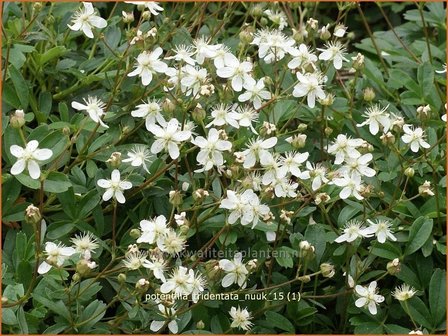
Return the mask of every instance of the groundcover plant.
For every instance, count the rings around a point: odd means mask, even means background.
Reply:
[[[446,12],[444,3],[259,3],[219,2],[194,3],[118,2],[5,2],[2,13],[2,326],[4,333],[88,334],[213,333],[399,334],[445,333],[446,301],[446,168]]]

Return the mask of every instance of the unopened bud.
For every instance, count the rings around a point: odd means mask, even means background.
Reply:
[[[297,279],[302,282],[305,283],[307,283],[311,281],[311,277],[307,275],[299,277]]]
[[[358,53],[357,56],[353,57],[352,58],[353,62],[352,67],[356,70],[362,70],[362,69],[364,66],[364,56],[360,53]]]
[[[322,263],[320,266],[321,273],[323,277],[330,278],[332,278],[335,274],[335,266],[329,263]]]
[[[150,283],[149,282],[148,280],[142,278],[138,280],[135,286],[136,290],[142,293],[146,292],[149,288]]]
[[[422,196],[433,196],[435,195],[433,191],[431,189],[431,185],[430,181],[425,181],[423,184],[418,187],[419,194]]]
[[[333,129],[330,127],[326,127],[324,130],[324,132],[326,136],[330,136],[333,132]]]
[[[407,167],[409,168],[406,168],[404,172],[405,176],[410,177],[410,178],[414,176],[415,172],[415,170],[411,167]]]
[[[363,97],[364,101],[368,102],[372,102],[375,98],[375,93],[373,89],[369,87],[368,87],[364,89],[363,93]]]
[[[201,124],[205,118],[206,116],[206,112],[203,108],[201,104],[198,103],[194,109],[191,114],[193,120],[197,123]]]
[[[40,222],[41,218],[41,216],[39,208],[38,208],[31,204],[31,205],[28,206],[25,211],[25,221],[30,224],[36,224]]]
[[[326,24],[328,25],[322,27],[320,30],[319,35],[320,39],[324,40],[324,41],[328,40],[331,36],[331,34],[328,28],[329,28],[329,24]]]
[[[173,113],[175,110],[176,106],[170,99],[166,98],[162,104],[162,107],[163,111],[169,114]]]
[[[91,268],[89,266],[89,261],[88,261],[84,259],[81,259],[77,262],[76,267],[76,271],[79,275],[81,277],[85,277],[91,272]]]
[[[16,110],[10,117],[10,123],[12,127],[18,129],[22,127],[25,123],[25,115],[23,110]]]
[[[203,321],[201,320],[197,322],[196,325],[197,330],[201,330],[205,328],[205,325]]]
[[[169,201],[172,205],[177,206],[181,205],[183,202],[183,196],[180,191],[174,190],[173,190],[169,192]]]
[[[388,262],[386,267],[387,271],[390,275],[395,275],[400,272],[400,262],[398,258],[396,258],[389,262]]]
[[[78,282],[82,279],[81,278],[80,274],[76,273],[74,273],[72,277],[72,281],[74,282]]]
[[[383,144],[387,145],[388,144],[394,144],[395,142],[395,136],[390,132],[385,133],[387,134],[382,134],[380,137],[381,140]]]
[[[327,94],[325,98],[321,99],[319,99],[319,103],[324,106],[331,106],[334,102],[334,95],[329,93],[330,94]]]
[[[149,19],[151,17],[151,13],[148,11],[144,11],[142,14],[142,18],[145,20]]]
[[[117,279],[118,283],[123,284],[125,283],[127,278],[125,274],[124,273],[120,273],[117,277]]]
[[[113,152],[110,157],[106,162],[109,163],[112,168],[118,168],[121,164],[121,153],[119,152]]]
[[[134,16],[133,12],[128,12],[122,11],[122,19],[124,23],[130,23],[134,21]]]

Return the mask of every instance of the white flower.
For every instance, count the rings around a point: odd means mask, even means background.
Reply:
[[[206,282],[205,278],[198,272],[194,276],[194,272],[191,268],[189,271],[190,276],[192,279],[192,290],[191,292],[192,296],[192,300],[195,304],[199,299],[199,295],[203,292],[205,288]]]
[[[307,96],[307,103],[310,108],[314,108],[315,104],[316,98],[320,99],[324,99],[326,97],[325,93],[322,88],[324,78],[318,73],[310,73],[302,74],[299,72],[296,73],[299,83],[294,87],[293,94],[294,97],[302,97]]]
[[[145,170],[145,171],[149,173],[149,172],[148,168],[146,164],[152,158],[151,154],[149,150],[146,146],[142,145],[137,145],[132,149],[133,150],[128,152],[128,158],[121,161],[125,163],[130,162],[132,167],[137,167],[142,166]]]
[[[334,178],[333,181],[334,184],[342,188],[338,196],[342,199],[346,199],[352,195],[358,200],[362,200],[364,197],[360,195],[362,189],[361,180],[361,176],[357,174],[352,174],[351,176],[345,175],[340,178]]]
[[[413,330],[408,333],[409,334],[423,335],[423,332],[421,330],[415,329],[417,330]]]
[[[100,246],[97,242],[97,238],[90,232],[85,232],[87,233],[77,235],[76,234],[74,238],[71,238],[71,242],[72,242],[76,251],[80,253],[82,258],[86,260],[90,260],[91,258],[91,254]]]
[[[134,70],[126,75],[129,77],[137,76],[141,77],[142,85],[146,86],[150,84],[152,80],[154,72],[165,73],[168,69],[167,64],[159,60],[159,58],[163,52],[162,48],[158,47],[153,51],[151,52],[144,51],[137,56],[137,64]]]
[[[210,123],[206,125],[207,129],[213,125],[216,126],[220,126],[229,125],[235,128],[239,128],[238,120],[240,119],[240,114],[236,113],[233,106],[223,104],[219,104],[212,109],[211,114],[213,119]]]
[[[211,45],[210,43],[210,39],[207,38],[203,36],[202,37],[195,39],[193,42],[196,52],[196,59],[197,63],[201,65],[203,64],[205,59],[208,58],[212,58],[216,57],[218,49],[220,49],[222,45]]]
[[[292,198],[297,196],[296,190],[298,186],[298,183],[292,182],[291,182],[285,178],[277,178],[274,182],[274,187],[275,195],[278,197],[292,197]]]
[[[333,143],[329,145],[328,149],[328,153],[336,156],[334,163],[337,164],[341,164],[347,157],[352,158],[356,158],[361,155],[356,148],[362,145],[365,142],[361,139],[352,139],[343,134],[339,134]]]
[[[125,203],[125,198],[123,194],[123,190],[127,190],[132,188],[132,183],[127,181],[122,181],[120,178],[120,170],[116,169],[112,171],[110,180],[104,179],[98,179],[97,183],[99,187],[106,189],[106,190],[102,197],[104,201],[108,201],[113,197],[120,203]]]
[[[226,60],[233,55],[228,47],[224,45],[220,44],[216,51],[216,55],[213,58],[213,62],[216,69],[218,69],[222,68],[226,66]]]
[[[231,190],[227,190],[227,197],[221,201],[220,207],[225,209],[232,210],[228,218],[228,222],[233,225],[241,217],[241,224],[246,225],[252,222],[252,229],[258,223],[259,217],[263,217],[267,215],[270,211],[268,206],[261,204],[258,196],[254,193],[252,189],[248,189],[241,194],[237,194],[237,193]]]
[[[173,59],[179,62],[184,62],[193,66],[194,66],[196,62],[195,61],[191,56],[193,56],[195,52],[191,46],[181,45],[177,45],[174,49],[175,56],[165,57],[165,59],[169,60]]]
[[[338,70],[342,68],[342,65],[343,61],[349,62],[348,61],[344,56],[345,50],[346,50],[344,46],[338,41],[334,41],[336,42],[330,42],[324,46],[326,46],[326,49],[317,48],[317,50],[322,51],[323,52],[319,55],[319,59],[322,60],[329,61],[333,61],[334,68]]]
[[[99,16],[95,15],[95,11],[91,2],[83,2],[84,9],[80,9],[73,15],[72,20],[72,25],[67,25],[71,30],[76,31],[82,31],[86,36],[90,38],[94,38],[92,30],[93,27],[100,28],[105,28],[107,25],[107,21]]]
[[[232,306],[230,311],[229,312],[230,315],[232,319],[231,328],[240,328],[244,330],[250,330],[253,324],[253,323],[249,321],[253,318],[249,312],[248,312],[247,308],[243,309],[239,308],[241,307],[236,308]]]
[[[190,142],[197,146],[201,149],[198,154],[196,158],[198,163],[204,166],[202,171],[208,171],[214,166],[218,167],[224,165],[224,160],[221,151],[230,151],[232,147],[232,143],[228,141],[220,139],[220,134],[217,129],[211,128],[208,133],[207,139],[201,136],[197,137]]]
[[[166,320],[170,320],[169,324],[168,322],[168,327],[170,331],[174,334],[178,334],[178,326],[177,322],[175,318],[176,310],[173,308],[169,308],[159,303],[158,308],[161,314]],[[167,322],[155,320],[151,322],[150,329],[151,331],[156,332],[160,330],[165,324]]]
[[[393,232],[389,228],[393,225],[388,221],[379,219],[374,222],[369,219],[367,221],[370,225],[366,230],[367,233],[374,234],[377,238],[378,242],[383,243],[385,243],[387,238],[388,239],[395,241],[398,239],[391,233]]]
[[[178,296],[188,295],[192,293],[193,289],[193,285],[194,277],[191,273],[188,272],[188,269],[182,266],[180,266],[174,270],[170,278],[165,282],[161,285],[160,290],[164,294],[172,292]]]
[[[163,124],[166,122],[161,112],[162,110],[160,105],[158,101],[154,100],[147,100],[149,102],[138,105],[135,110],[131,112],[131,116],[135,117],[144,118],[145,122],[146,129],[149,130],[149,126],[156,123]]]
[[[157,154],[163,150],[168,150],[170,157],[174,160],[178,158],[180,154],[179,148],[178,146],[184,141],[188,140],[191,136],[191,131],[182,130],[184,131],[179,130],[179,121],[173,117],[167,124],[163,126],[163,128],[155,124],[149,125],[149,131],[154,134],[156,139],[151,147],[151,151],[153,154]]]
[[[61,267],[66,259],[72,255],[77,251],[71,247],[67,247],[61,244],[56,244],[52,242],[47,242],[45,245],[45,249],[46,259],[39,265],[38,270],[38,274],[45,274],[50,270],[52,266]]]
[[[384,301],[384,296],[376,294],[378,290],[377,289],[377,281],[372,281],[367,288],[356,284],[355,288],[356,294],[361,297],[354,302],[357,307],[368,307],[369,311],[372,315],[377,315],[377,309],[376,305]]]
[[[125,3],[132,4],[139,6],[142,6],[149,10],[153,15],[157,16],[159,13],[160,12],[164,10],[159,4],[158,2],[148,1],[125,1]]]
[[[268,149],[272,148],[276,145],[277,141],[277,137],[272,137],[264,140],[259,138],[255,140],[252,139],[248,141],[247,149],[242,152],[244,159],[243,167],[247,169],[255,166],[257,159],[268,162],[269,158],[271,155],[268,150]]]
[[[236,110],[237,116],[236,114],[237,121],[238,119],[239,126],[245,127],[249,127],[254,134],[258,134],[254,128],[252,124],[253,123],[255,123],[258,119],[258,112],[248,105],[244,105],[246,106],[239,106]]]
[[[314,64],[317,60],[317,56],[313,53],[309,51],[308,47],[304,44],[300,44],[298,48],[291,48],[290,52],[291,56],[293,56],[292,60],[288,63],[288,68],[293,69],[299,68],[299,67],[303,69],[305,67],[309,64],[313,65],[314,68]]]
[[[246,91],[237,98],[241,102],[252,101],[255,109],[260,109],[262,105],[262,100],[267,100],[271,99],[271,93],[264,89],[264,83],[263,79],[259,79],[257,83],[252,77],[247,77],[243,85],[243,86]]]
[[[406,284],[403,284],[403,285],[396,287],[392,294],[397,300],[401,301],[405,301],[413,297],[417,292],[414,288]]]
[[[336,243],[348,242],[349,243],[354,241],[358,238],[362,238],[363,237],[367,238],[372,236],[372,232],[371,234],[366,228],[362,226],[362,223],[356,220],[352,220],[348,222],[347,223],[343,231],[344,233],[337,238],[335,240]]]
[[[140,223],[141,236],[137,239],[137,243],[145,243],[152,244],[157,241],[161,237],[167,236],[169,230],[167,226],[167,221],[165,215],[160,215],[152,220],[141,220]]]
[[[163,252],[165,252],[173,256],[174,256],[182,252],[185,247],[186,242],[184,238],[176,233],[174,230],[169,230],[165,236],[162,236],[157,239],[157,245],[159,249]]]
[[[246,280],[248,272],[247,268],[245,266],[242,262],[242,254],[239,252],[235,254],[233,260],[224,259],[219,261],[219,267],[227,273],[222,280],[221,284],[225,289],[235,283],[237,283],[243,290],[246,286]]]
[[[151,260],[144,260],[143,267],[150,269],[153,273],[155,278],[161,280],[162,282],[166,282],[165,275],[164,277],[164,273],[166,266],[166,261],[162,258],[158,258],[152,257]]]
[[[106,106],[106,104],[96,97],[90,97],[90,95],[87,99],[83,99],[86,105],[76,102],[72,102],[71,107],[77,110],[85,111],[94,122],[99,123],[102,127],[109,128],[102,120],[102,118],[105,114],[104,109]]]
[[[343,166],[337,171],[343,175],[351,176],[355,175],[362,176],[373,177],[376,173],[376,171],[368,166],[369,162],[372,161],[373,157],[372,153],[367,153],[356,158],[346,157],[346,165]]]
[[[365,113],[362,115],[367,119],[362,123],[357,125],[357,127],[361,127],[365,125],[369,125],[369,130],[372,135],[376,135],[379,130],[381,125],[383,129],[383,133],[387,133],[391,125],[391,120],[389,114],[390,113],[386,113],[388,106],[382,109],[379,105],[375,105],[366,109]]]
[[[326,176],[326,172],[327,172],[326,168],[320,163],[313,164],[308,161],[307,160],[306,165],[306,166],[308,170],[301,173],[298,177],[301,179],[312,179],[312,187],[313,191],[317,190],[318,189],[324,184],[329,183],[329,181]]]
[[[241,62],[232,54],[229,53],[225,55],[224,62],[224,67],[218,68],[216,72],[219,77],[231,79],[231,83],[233,90],[239,92],[243,89],[243,84],[250,80],[250,73],[252,70],[252,63],[245,61],[246,62]]]
[[[39,161],[43,161],[47,160],[51,158],[53,154],[52,150],[48,149],[38,149],[39,143],[37,140],[32,140],[26,144],[25,149],[17,145],[11,145],[10,150],[11,154],[18,159],[11,168],[11,175],[19,175],[26,169],[28,170],[29,174],[32,179],[39,179],[41,173],[39,165]]]
[[[258,52],[259,57],[265,61],[268,65],[274,61],[278,61],[284,58],[285,56],[291,49],[294,46],[295,42],[292,38],[286,36],[279,30],[259,30],[255,35],[253,41],[250,43],[259,47]]]
[[[302,173],[301,172],[299,167],[307,160],[309,156],[309,152],[302,153],[290,152],[285,154],[285,157],[281,159],[281,166],[278,171],[278,177],[285,177],[287,173],[292,173],[290,174],[296,177],[300,177]]]
[[[136,270],[140,268],[144,265],[146,261],[147,253],[145,252],[140,251],[136,250],[138,251],[133,251],[126,254],[125,260],[123,262],[125,267],[131,270]]]
[[[281,11],[273,11],[269,9],[267,10],[264,11],[264,12],[267,16],[274,24],[278,26],[279,30],[283,30],[284,28],[288,26],[287,19],[286,15]]]
[[[425,134],[422,128],[418,127],[414,129],[411,125],[407,124],[403,125],[403,130],[405,134],[401,137],[402,141],[407,144],[410,144],[410,147],[413,152],[417,152],[421,148],[420,147],[428,149],[431,146],[424,140],[425,138]]]
[[[186,66],[182,68],[182,74],[180,82],[182,87],[182,91],[188,96],[192,94],[195,96],[200,92],[203,85],[208,81],[206,68],[194,67],[190,65],[186,65]]]

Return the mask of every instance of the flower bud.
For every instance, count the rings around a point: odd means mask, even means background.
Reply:
[[[91,269],[89,266],[89,261],[88,261],[84,259],[81,259],[77,262],[76,267],[76,272],[82,279],[82,277],[86,277],[91,271]]]
[[[39,208],[38,208],[31,204],[31,205],[28,206],[25,211],[25,221],[30,224],[36,224],[40,222],[41,218],[41,216]]]
[[[23,110],[16,110],[10,117],[10,123],[13,128],[18,129],[22,127],[25,123],[25,115]]]
[[[78,282],[82,279],[81,278],[80,274],[76,273],[74,273],[72,277],[72,281],[74,282]]]
[[[410,178],[414,176],[415,172],[415,170],[411,167],[407,167],[409,168],[406,168],[404,172],[405,176],[409,177]]]
[[[247,265],[250,271],[252,271],[256,269],[257,267],[258,261],[257,259],[254,259],[250,260],[247,264]]]
[[[429,105],[423,106],[424,105],[417,107],[417,117],[422,120],[424,120],[428,119],[429,116],[430,118],[431,109]]]
[[[431,185],[430,181],[425,181],[422,185],[418,187],[419,194],[422,196],[433,196],[435,195],[433,191],[431,189]]]
[[[138,239],[141,235],[141,233],[139,229],[135,228],[131,230],[130,233],[130,237],[134,239]]]
[[[177,206],[181,205],[183,202],[183,196],[180,191],[174,190],[173,190],[169,192],[169,201],[172,205]]]
[[[312,30],[317,30],[318,26],[318,21],[312,18],[309,18],[307,22],[307,26]]]
[[[117,279],[118,283],[123,284],[125,283],[127,278],[125,274],[124,273],[120,273],[117,277]]]
[[[1,299],[1,303],[3,304],[7,304],[9,300],[8,299],[8,298],[3,296]]]
[[[262,27],[264,27],[268,24],[268,20],[264,17],[263,16],[260,20],[260,23]]]
[[[201,104],[198,103],[194,109],[191,114],[192,118],[196,123],[201,124],[203,124],[202,123],[206,116],[206,112],[203,108]]]
[[[145,20],[147,20],[151,17],[151,13],[148,11],[144,11],[142,14],[142,18]]]
[[[324,130],[324,132],[326,136],[330,136],[333,132],[333,129],[330,127],[326,127]]]
[[[353,57],[352,58],[353,62],[352,67],[356,70],[362,70],[364,66],[364,55],[363,55],[360,53],[358,53],[357,56]]]
[[[298,277],[297,279],[302,282],[305,283],[307,283],[311,281],[311,277],[309,275],[305,275],[305,276]]]
[[[118,168],[121,164],[121,153],[119,152],[113,152],[110,157],[106,162],[107,163],[109,163],[112,168]]]
[[[319,103],[324,106],[331,106],[334,102],[334,95],[329,93],[330,94],[327,94],[325,98],[321,99],[319,99]]]
[[[307,136],[304,134],[298,134],[296,135],[295,135],[286,139],[286,141],[290,143],[295,149],[299,149],[304,147],[305,145]]]
[[[197,322],[196,325],[197,330],[201,330],[205,328],[205,325],[203,321],[201,320]]]
[[[332,278],[335,274],[335,266],[329,263],[322,263],[320,266],[321,273],[323,277],[330,278]]]
[[[315,197],[315,201],[314,201],[316,205],[320,205],[319,204],[328,202],[330,200],[330,196],[326,193],[317,193]]]
[[[308,257],[313,257],[315,249],[308,241],[301,241],[299,244],[300,253],[303,258]]]
[[[239,37],[242,44],[250,44],[253,40],[253,31],[252,27],[246,27],[246,28],[242,30],[239,34]]]
[[[162,107],[163,111],[169,114],[173,113],[175,110],[176,106],[170,99],[166,98],[162,104]]]
[[[363,93],[363,97],[364,101],[369,102],[373,101],[374,100],[376,95],[373,89],[369,87],[368,87],[364,89]]]
[[[260,130],[260,134],[263,136],[270,135],[276,132],[276,128],[275,124],[272,124],[266,121],[264,121],[262,126]]]
[[[383,144],[387,145],[388,144],[394,144],[395,142],[395,136],[390,132],[385,133],[387,134],[382,134],[380,137],[381,140]]]
[[[398,258],[396,258],[389,262],[388,261],[386,268],[387,270],[390,275],[395,275],[400,272],[400,262]]]
[[[347,39],[350,40],[354,40],[354,39],[356,36],[354,32],[349,32],[347,35]]]
[[[261,4],[257,4],[253,6],[250,11],[250,14],[255,17],[259,17],[263,15],[263,6]]]
[[[144,293],[148,290],[150,285],[149,281],[143,278],[141,279],[139,279],[136,284],[135,287],[138,292]]]
[[[327,25],[322,27],[320,30],[319,35],[320,39],[324,40],[324,41],[328,40],[331,36],[331,34],[329,30],[328,31],[329,25],[328,23]]]
[[[124,23],[130,23],[134,21],[134,16],[133,12],[128,12],[122,11],[122,19]]]
[[[198,190],[194,191],[192,196],[195,201],[200,202],[204,200],[209,195],[208,191],[201,188],[202,189],[196,189]]]

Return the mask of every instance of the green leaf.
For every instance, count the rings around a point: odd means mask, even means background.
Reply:
[[[41,66],[48,62],[65,54],[66,50],[67,49],[63,46],[57,46],[52,48],[43,54],[38,56],[37,59],[38,64]]]
[[[409,301],[400,301],[400,303],[406,311],[406,302],[409,308],[410,313],[412,317],[417,323],[422,325],[427,328],[429,328],[432,326],[431,319],[431,315],[428,310],[423,301],[419,298],[415,296],[408,300]]]
[[[433,326],[436,327],[445,319],[446,307],[446,272],[440,269],[436,269],[430,281],[429,288],[429,304],[432,318]]]
[[[282,246],[278,248],[273,252],[273,255],[280,266],[287,268],[292,268],[294,264],[293,259],[291,255],[291,250],[295,251],[285,246]]]
[[[269,322],[272,326],[288,332],[293,333],[295,332],[295,329],[293,325],[287,318],[280,314],[272,311],[267,311],[265,314],[267,322]]]
[[[24,306],[20,306],[17,312],[17,318],[20,331],[21,334],[27,334],[29,333],[28,324],[26,319],[25,314],[23,307]]]
[[[20,71],[18,71],[12,64],[9,68],[9,73],[18,98],[20,101],[22,110],[26,110],[28,108],[29,102],[29,90],[27,82],[25,80],[22,75]]]
[[[67,176],[68,175],[58,172],[51,172],[47,177],[44,182],[44,191],[55,193],[62,193],[67,191],[72,185]]]
[[[80,333],[82,331],[86,332],[98,322],[103,317],[106,312],[106,304],[99,300],[95,300],[88,305],[83,311],[80,317],[76,323],[83,323],[80,329]]]
[[[405,255],[409,255],[417,251],[423,246],[430,235],[432,231],[433,224],[433,220],[422,216],[422,217],[417,218],[411,226],[407,245],[405,251]]]

